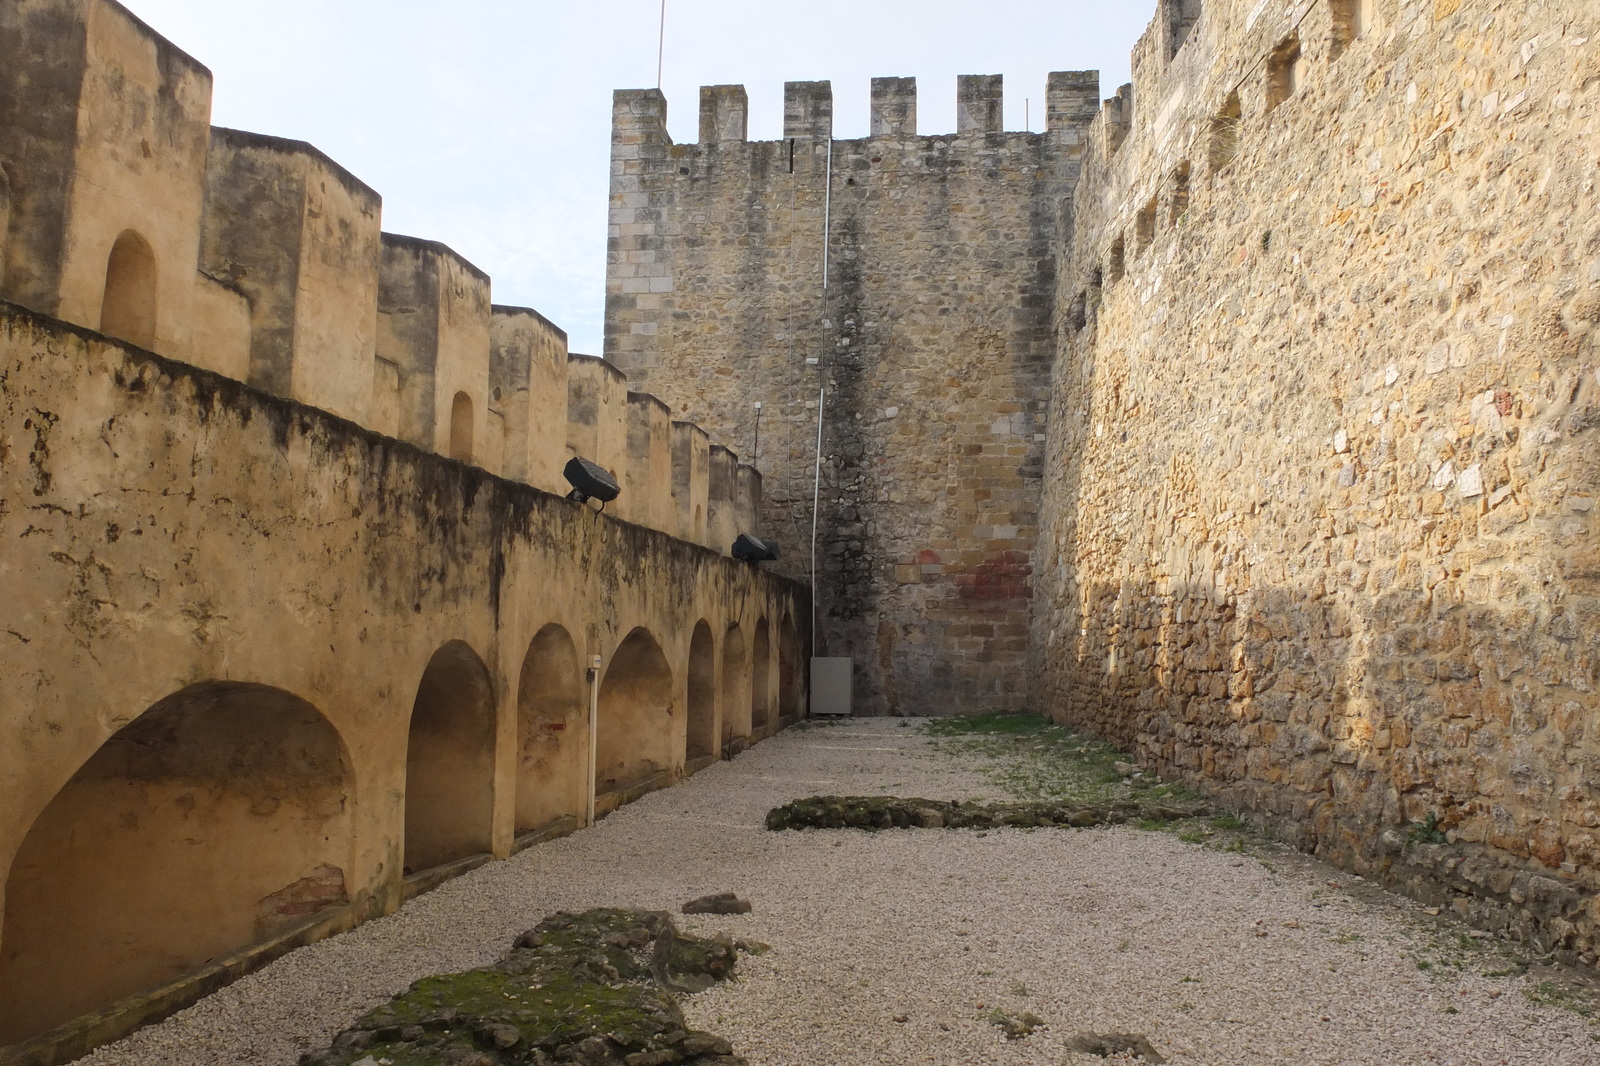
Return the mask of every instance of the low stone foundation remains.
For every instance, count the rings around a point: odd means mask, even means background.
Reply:
[[[427,978],[337,1036],[331,1049],[303,1056],[300,1066],[355,1066],[386,1061],[407,1066],[488,1066],[534,1064],[545,1066],[746,1066],[725,1039],[690,1029],[674,996],[694,993],[733,976],[738,952],[732,940],[699,938],[678,932],[668,914],[639,911],[596,910],[551,916],[517,940],[512,951],[496,965],[471,972]]]

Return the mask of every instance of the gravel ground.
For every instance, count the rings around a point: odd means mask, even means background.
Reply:
[[[805,795],[890,793],[945,798],[1001,798],[973,761],[932,753],[920,730],[866,720],[792,731],[614,814],[597,828],[481,869],[349,934],[300,950],[167,1021],[82,1060],[97,1066],[288,1064],[420,976],[485,965],[550,911],[608,905],[670,909],[707,892],[732,890],[755,903],[751,916],[681,919],[687,929],[764,941],[773,951],[741,962],[741,979],[684,1001],[692,1023],[727,1037],[754,1066],[895,1066],[914,1063],[1023,1065],[1107,1061],[1068,1053],[1065,1042],[1078,1031],[1141,1033],[1172,1063],[1235,1066],[1299,1064],[1521,1064],[1592,1066],[1600,1062],[1600,1026],[1563,1007],[1537,1003],[1542,976],[1484,977],[1506,963],[1496,948],[1407,903],[1294,853],[1263,849],[1240,853],[1186,844],[1173,835],[1132,829],[766,833],[759,825],[768,808]],[[989,1017],[996,1010],[1038,1014],[1049,1026],[1022,1040],[1006,1041]]]

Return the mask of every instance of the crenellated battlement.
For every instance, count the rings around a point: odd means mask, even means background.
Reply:
[[[0,8],[0,298],[324,410],[428,450],[564,495],[562,468],[570,453],[567,337],[535,312],[493,306],[490,275],[442,243],[382,231],[382,196],[307,142],[210,126],[211,75],[113,0],[42,0]],[[660,451],[630,476],[626,448],[617,447],[600,460],[646,499],[623,501],[612,513],[677,535],[686,527],[671,513],[671,442],[658,432],[646,442]],[[637,164],[665,158],[664,101],[644,93],[636,102]],[[743,138],[741,111],[730,106],[710,135]],[[621,404],[606,438],[626,438],[627,412]],[[76,109],[58,106],[63,85],[75,91]],[[738,514],[739,528],[754,529],[755,514]]]
[[[901,140],[1007,134],[1026,138],[1030,133],[1004,130],[1004,92],[1002,75],[962,75],[957,78],[957,128],[954,134],[920,134],[917,121],[918,85],[915,77],[880,77],[871,80],[868,140]],[[772,144],[833,139],[834,96],[831,81],[785,82],[783,136],[779,141],[748,141],[749,99],[744,85],[703,86],[700,91],[698,148],[745,143]],[[667,101],[663,92],[653,90],[617,90],[614,99],[614,141],[623,146],[674,145],[666,130]],[[1088,120],[1085,99],[1098,103],[1098,72],[1056,72],[1049,75],[1045,104],[1046,133],[1070,140]],[[641,157],[635,152],[614,153],[614,159],[631,160]]]
[[[833,96],[831,82],[827,81],[785,82],[784,125],[784,139],[825,140],[832,138],[833,122]]]
[[[1381,22],[1379,0],[1318,0],[1309,4],[1261,3],[1239,10],[1198,0],[1159,0],[1157,11],[1131,52],[1133,80],[1104,101],[1090,127],[1082,190],[1085,201],[1099,205],[1093,215],[1078,218],[1063,278],[1075,291],[1061,309],[1098,307],[1101,287],[1146,264],[1142,253],[1174,237],[1196,194],[1219,183],[1238,154],[1274,135],[1275,112],[1305,96],[1325,102],[1345,88],[1334,65],[1359,42],[1370,45],[1381,24],[1393,27],[1398,15]]]

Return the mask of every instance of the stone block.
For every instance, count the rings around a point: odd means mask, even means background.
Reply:
[[[743,85],[720,85],[701,87],[699,139],[701,144],[744,143],[748,136],[748,97]]]
[[[895,138],[913,137],[917,134],[916,112],[917,92],[916,79],[911,77],[873,78],[871,84],[870,131],[872,137]]]
[[[1003,75],[961,75],[957,81],[957,132],[964,134],[1002,133],[1004,126],[1003,95]]]

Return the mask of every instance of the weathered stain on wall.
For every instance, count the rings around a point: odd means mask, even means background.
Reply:
[[[0,96],[0,164],[7,170],[11,192],[5,264],[0,273],[4,297],[53,315],[58,309],[62,273],[66,266],[66,213],[77,138],[78,104],[86,63],[87,22],[57,3],[13,3],[0,10],[0,69],[17,72],[11,90]]]
[[[1600,223],[1593,166],[1600,155],[1600,18],[1591,4],[1380,3],[1207,3],[1180,43],[1167,36],[1188,17],[1166,2],[1135,54],[1135,83],[1096,123],[1064,255],[1033,656],[1039,705],[1136,749],[1146,764],[1199,784],[1330,859],[1592,964],[1600,941],[1600,565],[1593,511],[1600,480]]]
[[[700,144],[673,145],[665,130],[665,98],[656,90],[619,92],[615,100],[606,352],[640,386],[749,455],[764,479],[760,532],[779,541],[788,573],[808,572],[819,392],[825,389],[818,587],[821,649],[856,658],[859,711],[913,713],[1022,707],[1027,681],[1014,664],[1025,656],[1048,390],[1057,227],[1072,187],[1098,95],[1095,75],[1052,75],[1049,133],[1002,132],[998,122],[999,79],[963,79],[961,92],[971,105],[958,135],[920,136],[915,129],[915,82],[906,78],[875,81],[873,135],[862,140],[832,141],[832,92],[827,83],[788,84],[784,140],[748,143],[746,93],[737,85],[702,89]]]

